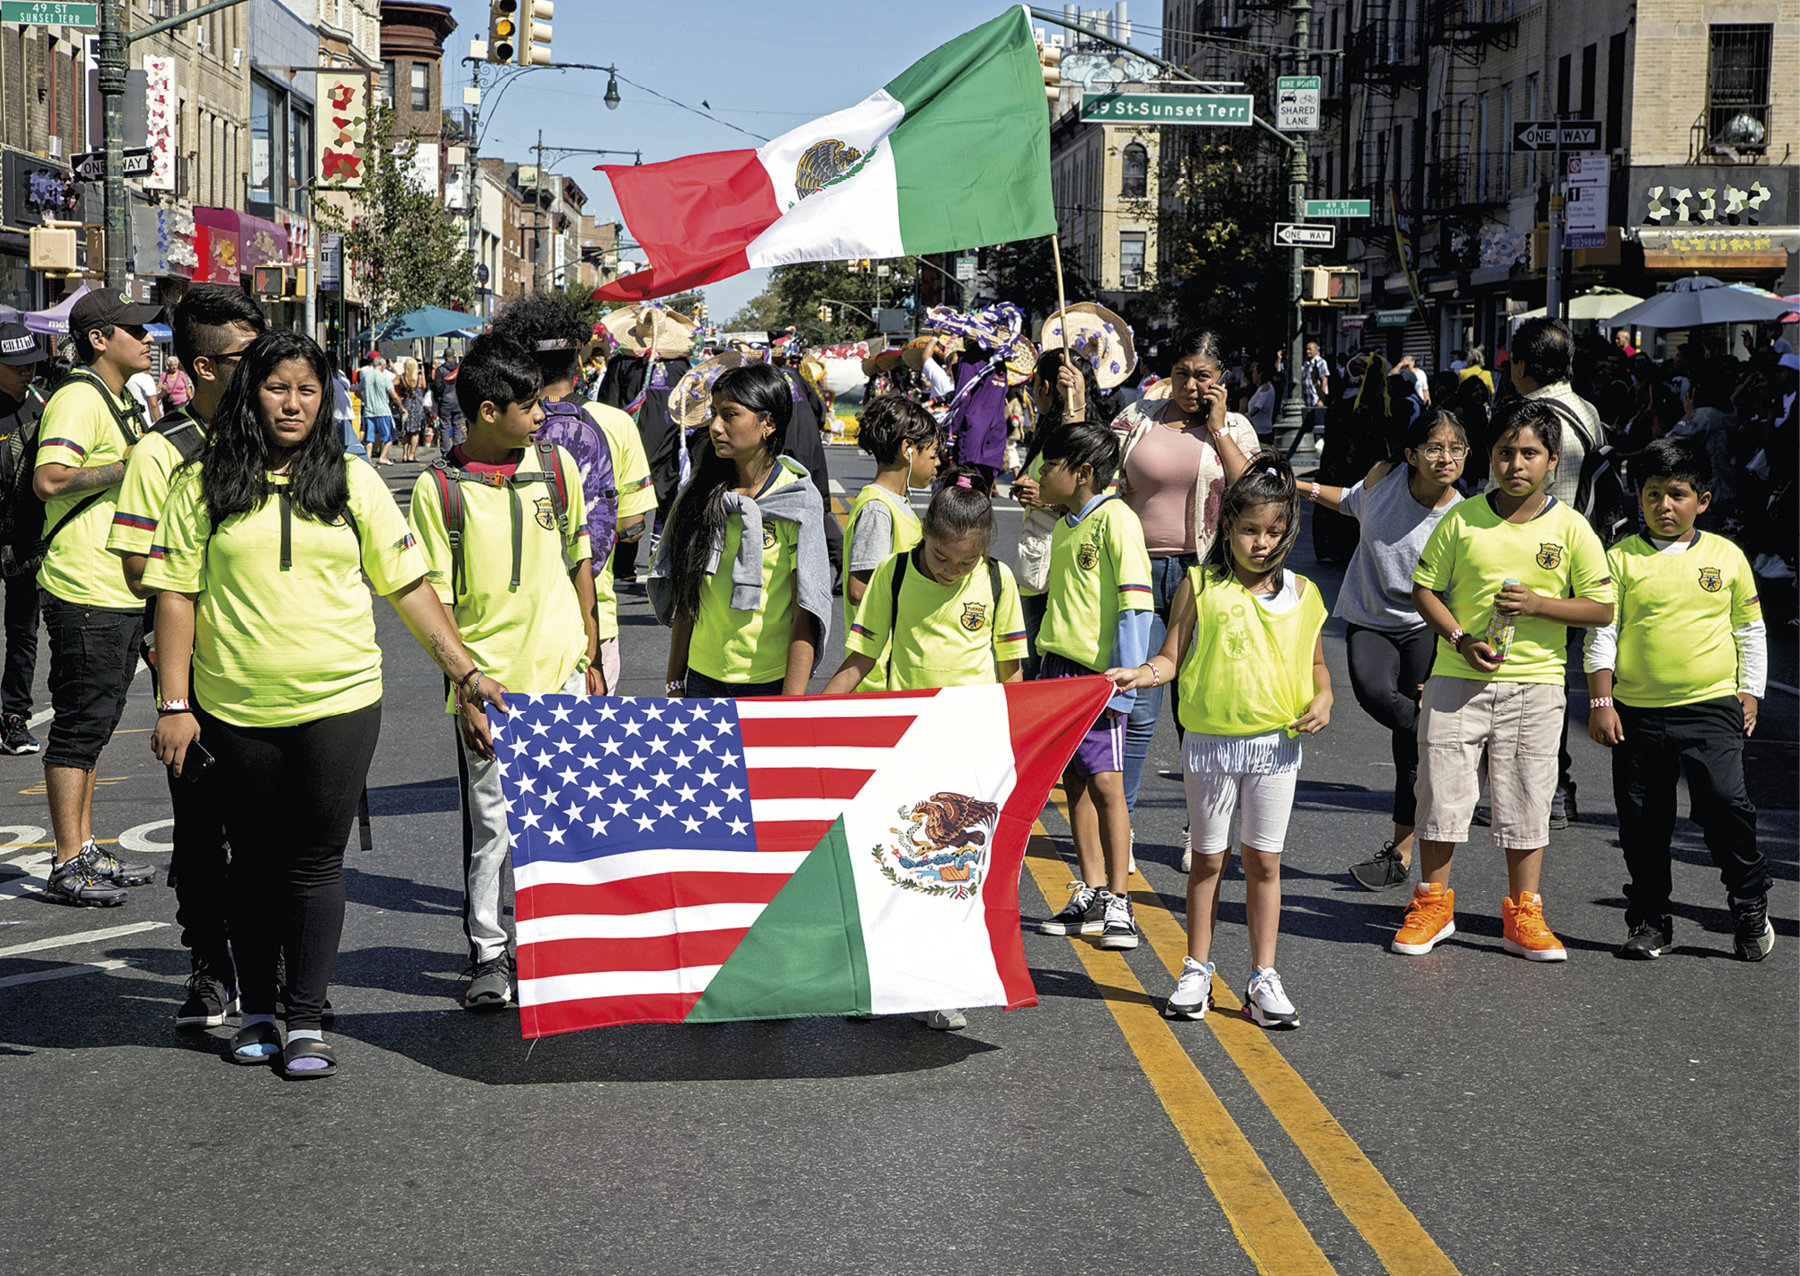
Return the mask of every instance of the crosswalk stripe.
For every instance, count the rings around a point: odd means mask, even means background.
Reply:
[[[58,948],[95,943],[166,927],[171,923],[160,921],[147,921],[91,931],[54,936],[0,949],[0,958],[15,957]]]

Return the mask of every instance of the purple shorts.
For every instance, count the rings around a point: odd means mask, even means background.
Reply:
[[[1064,771],[1065,775],[1086,776],[1123,771],[1127,715],[1103,710],[1087,731]],[[1047,651],[1043,656],[1039,679],[1091,676],[1100,671],[1089,669],[1057,653]]]

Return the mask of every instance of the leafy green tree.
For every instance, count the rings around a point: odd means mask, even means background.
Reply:
[[[1057,310],[1057,287],[1050,239],[1018,241],[993,247],[987,251],[987,268],[995,298],[1017,305],[1027,315],[1029,331],[1034,340],[1042,321]],[[1094,291],[1068,247],[1064,246],[1062,252],[1064,299],[1069,303],[1093,299]]]
[[[475,262],[467,249],[465,229],[444,213],[436,191],[422,189],[412,174],[418,143],[416,134],[397,147],[390,142],[395,116],[390,108],[379,107],[371,112],[365,183],[348,211],[320,202],[320,221],[344,234],[345,257],[360,286],[372,327],[402,312],[430,305],[466,310],[475,293]]]

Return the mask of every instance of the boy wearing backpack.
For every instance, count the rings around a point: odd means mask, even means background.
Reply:
[[[37,658],[40,606],[34,568],[20,568],[19,559],[32,560],[42,527],[42,506],[30,488],[32,473],[24,454],[35,451],[43,400],[31,383],[43,355],[34,335],[20,323],[0,324],[0,547],[0,576],[5,576],[5,665],[0,680],[0,753],[15,755],[37,753],[40,746],[27,727]]]
[[[493,332],[473,341],[455,383],[467,430],[466,440],[417,478],[408,521],[428,563],[428,575],[470,654],[484,672],[520,694],[597,694],[599,690],[588,511],[575,458],[555,444],[531,441],[545,418],[539,404],[541,377],[531,352]],[[458,772],[463,821],[466,932],[473,976],[462,1000],[469,1010],[498,1011],[513,1001],[511,962],[501,914],[501,870],[511,845],[498,761],[478,730],[482,707],[474,703],[459,711]],[[458,712],[456,696],[447,696],[447,712]]]
[[[80,906],[116,906],[125,903],[125,889],[154,879],[153,866],[128,864],[96,845],[92,829],[92,805],[98,757],[117,725],[136,666],[143,627],[143,604],[130,590],[106,544],[127,459],[146,429],[138,406],[125,387],[129,377],[150,367],[152,344],[145,325],[166,321],[161,306],[134,303],[119,289],[90,291],[73,306],[69,328],[79,362],[53,393],[40,421],[32,490],[46,505],[38,576],[51,651],[50,692],[54,716],[43,761],[56,850],[46,893],[54,901]]]
[[[208,425],[221,402],[241,355],[268,326],[260,309],[242,289],[225,285],[195,283],[187,291],[173,313],[174,348],[182,366],[192,374],[190,399],[163,416],[131,453],[107,540],[132,595],[150,600],[145,613],[146,659],[155,677],[154,596],[141,582],[176,468],[200,457]],[[222,821],[191,780],[177,780],[171,773],[168,779],[174,825],[169,883],[176,891],[176,918],[192,963],[186,997],[175,1015],[178,1030],[217,1027],[237,1011],[237,980],[226,929],[225,879],[229,860]]]

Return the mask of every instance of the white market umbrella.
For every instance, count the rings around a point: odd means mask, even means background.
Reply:
[[[1642,299],[1613,289],[1599,288],[1571,299],[1568,306],[1569,318],[1573,320],[1604,321],[1611,320],[1621,311],[1638,304]],[[1540,307],[1512,317],[1515,322],[1545,317],[1547,309]]]
[[[1710,277],[1694,277],[1675,281],[1667,290],[1637,305],[1621,311],[1610,317],[1614,326],[1634,325],[1654,329],[1685,329],[1711,324],[1766,322],[1778,320],[1789,308],[1780,298],[1762,296],[1746,290],[1730,286]]]

